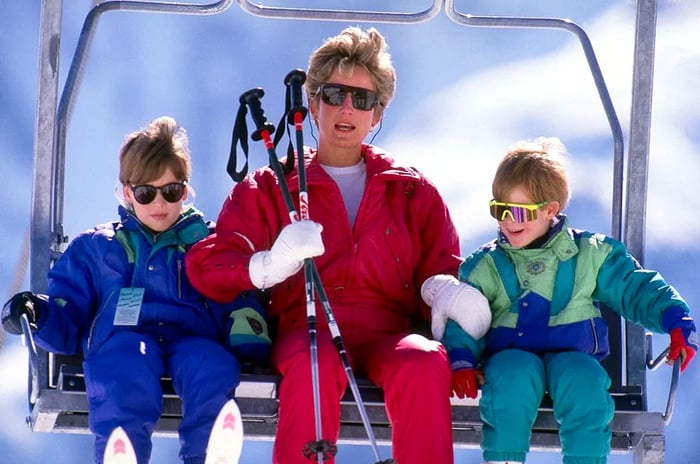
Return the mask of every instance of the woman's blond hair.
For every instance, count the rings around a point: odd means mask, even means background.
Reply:
[[[321,46],[313,52],[309,60],[305,88],[309,101],[315,97],[320,85],[326,83],[336,69],[344,76],[352,73],[356,66],[366,70],[370,75],[379,98],[379,105],[374,108],[380,115],[394,97],[396,82],[396,73],[388,49],[388,44],[382,35],[373,27],[365,31],[353,26],[345,29],[335,36],[327,38]]]

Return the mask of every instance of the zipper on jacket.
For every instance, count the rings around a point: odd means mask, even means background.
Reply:
[[[597,333],[596,328],[595,319],[590,319],[591,324],[593,333],[594,345],[594,349],[593,354],[597,353],[599,349],[599,342]]]
[[[114,291],[112,291],[100,310],[95,316],[92,321],[88,335],[87,345],[87,349],[90,350],[92,345],[94,333],[97,323],[100,318],[104,312],[112,298],[114,294]]]
[[[182,281],[182,275],[181,277],[182,269],[182,261],[181,259],[177,259],[177,280],[178,298],[181,299],[182,297],[181,287]]]

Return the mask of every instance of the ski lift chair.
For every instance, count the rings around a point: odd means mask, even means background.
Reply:
[[[101,13],[116,10],[142,11],[206,15],[223,12],[234,0],[222,0],[208,5],[191,5],[179,3],[108,1],[96,5],[86,17],[57,112],[56,107],[58,81],[56,44],[60,43],[62,0],[42,0],[40,48],[40,75],[35,140],[31,243],[31,286],[33,291],[44,292],[46,273],[68,241],[62,230],[63,175],[67,120],[97,20]],[[666,411],[662,413],[647,411],[646,369],[658,366],[666,352],[651,360],[651,336],[635,325],[624,321],[612,311],[603,309],[610,331],[611,355],[604,363],[613,381],[611,391],[617,408],[611,425],[613,453],[630,453],[635,464],[658,464],[664,461],[664,425],[671,419],[679,370],[678,362],[674,366]],[[623,149],[621,129],[590,43],[584,31],[570,20],[546,18],[483,17],[458,13],[452,0],[435,0],[430,7],[418,13],[318,10],[271,7],[240,0],[241,8],[249,14],[265,17],[314,20],[411,23],[429,20],[444,7],[449,18],[466,27],[558,28],[572,32],[581,42],[610,124],[614,141],[613,236],[620,239],[622,227]],[[627,187],[626,231],[625,242],[633,255],[642,258],[646,184],[656,10],[656,1],[640,1],[638,3],[632,110]],[[28,331],[25,341],[29,348],[30,371],[28,392],[29,408],[27,423],[35,432],[89,433],[87,400],[80,356],[65,356],[36,349]],[[243,374],[236,398],[243,416],[246,439],[272,440],[276,433],[278,376],[252,373]],[[477,400],[453,400],[453,423],[455,447],[478,449],[481,437],[481,424]],[[378,444],[390,444],[391,432],[380,389],[359,378],[359,389]],[[530,439],[533,450],[559,450],[558,426],[553,416],[549,399],[544,399]],[[342,401],[340,443],[367,444],[368,438],[352,395],[348,393]],[[181,416],[181,402],[174,392],[169,379],[163,378],[163,411],[155,433],[162,436],[176,436]]]

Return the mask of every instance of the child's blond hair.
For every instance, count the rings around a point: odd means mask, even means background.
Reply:
[[[555,201],[559,202],[561,212],[565,209],[570,198],[570,189],[565,167],[566,148],[557,137],[541,137],[533,140],[523,140],[516,143],[508,152],[499,164],[492,183],[492,193],[495,200],[502,201],[507,197],[514,188],[522,187],[534,202]]]

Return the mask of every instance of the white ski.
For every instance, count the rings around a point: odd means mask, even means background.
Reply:
[[[118,427],[113,430],[108,439],[104,455],[104,464],[137,464],[136,456],[130,440],[122,427]]]
[[[234,400],[229,400],[222,408],[218,415],[211,432],[208,443],[205,464],[238,464],[243,445],[243,425],[239,408]]]

